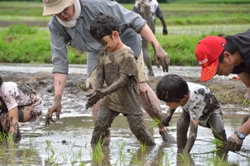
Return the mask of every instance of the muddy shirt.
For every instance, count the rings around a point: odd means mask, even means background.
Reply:
[[[209,117],[212,113],[218,113],[222,114],[220,107],[220,105],[218,101],[212,92],[206,87],[202,85],[188,82],[188,86],[190,91],[190,96],[186,104],[180,107],[183,111],[188,112],[190,116],[190,121],[198,119],[201,121],[199,122],[201,126],[206,127],[207,125],[206,123]]]
[[[250,73],[250,29],[248,29],[248,30],[242,33],[236,34],[235,33],[234,37],[236,41],[235,43],[237,46],[238,50],[240,54],[243,59],[244,62],[234,68],[232,72],[234,74],[238,74],[242,72]]]
[[[3,83],[0,88],[0,110],[6,112],[6,106],[9,111],[15,107],[20,106],[34,105],[35,106],[41,104],[42,100],[41,97],[38,96],[37,92],[32,89],[26,85],[21,83],[9,82],[3,82]]]
[[[119,51],[111,53],[104,51],[100,53],[98,57],[97,74],[98,77],[103,77],[106,84],[109,86],[117,80],[120,76],[121,73],[127,75],[127,84],[120,88],[116,91],[105,96],[104,100],[101,105],[113,111],[125,114],[141,114],[140,102],[139,97],[138,72],[137,70],[135,56],[130,48],[126,48]]]

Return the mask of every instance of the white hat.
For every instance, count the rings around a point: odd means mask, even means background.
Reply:
[[[72,5],[75,1],[76,0],[43,0],[44,6],[43,14],[44,16],[47,15],[52,15],[57,14],[61,12],[66,8]]]

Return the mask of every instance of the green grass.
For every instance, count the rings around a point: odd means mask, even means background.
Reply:
[[[162,27],[160,20],[156,18],[156,37],[164,49],[169,53],[171,61],[171,65],[189,65],[194,66],[198,64],[194,55],[194,50],[198,41],[207,35],[217,35],[221,33],[228,35],[245,31],[250,27],[250,3],[242,4],[236,4],[220,3],[214,4],[218,1],[214,1],[210,4],[204,3],[205,0],[200,3],[195,2],[191,3],[176,1],[176,3],[160,4],[161,9],[163,13],[168,26],[169,35],[165,36],[161,35]],[[14,25],[0,28],[0,62],[17,63],[51,63],[51,57],[49,36],[49,32],[46,26],[49,21],[50,16],[42,17],[43,5],[44,4],[36,2],[0,2],[0,25],[4,25],[4,23],[11,23]],[[69,63],[76,64],[82,64],[87,62],[86,54],[69,47],[68,51]],[[31,22],[42,22],[45,27],[31,26],[26,26]],[[132,10],[134,4],[121,4],[126,8]],[[150,50],[152,58],[154,64],[152,47],[150,45]]]

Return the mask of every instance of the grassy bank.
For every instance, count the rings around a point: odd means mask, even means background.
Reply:
[[[171,60],[171,65],[198,65],[194,55],[194,49],[198,41],[206,35],[217,35],[223,33],[228,35],[244,31],[250,27],[250,4],[207,4],[185,3],[181,4],[173,3],[168,4],[160,4],[168,26],[169,35],[164,37],[161,33],[162,28],[159,19],[157,19],[156,26],[157,26],[156,37],[164,49],[169,53]],[[46,26],[49,21],[49,17],[42,17],[42,10],[43,8],[42,3],[20,2],[0,2],[0,26],[1,24],[0,33],[0,58],[0,62],[33,63],[51,63],[50,47],[49,42],[49,33]],[[86,63],[86,53],[81,53],[72,48],[69,47],[69,62],[75,64]],[[126,9],[133,9],[133,4],[123,4]],[[153,51],[151,47],[150,48],[151,55],[153,56]]]

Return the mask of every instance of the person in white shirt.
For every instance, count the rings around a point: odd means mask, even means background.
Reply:
[[[155,27],[156,17],[160,19],[161,23],[162,23],[163,29],[162,31],[163,35],[167,35],[168,33],[167,26],[166,22],[159,5],[157,1],[158,0],[136,0],[135,3],[133,10],[135,12],[141,15],[147,22],[147,24],[155,35]],[[148,69],[148,75],[150,76],[154,76],[154,73],[152,67],[152,61],[149,50],[148,45],[148,40],[147,42],[144,38],[142,42],[142,47],[144,62],[145,62]]]
[[[168,126],[170,121],[173,114],[177,108],[183,110],[178,120],[177,125],[177,145],[179,153],[189,153],[193,146],[197,137],[198,127],[199,125],[207,128],[211,128],[213,134],[216,139],[221,140],[224,144],[217,144],[218,154],[223,155],[227,154],[226,144],[227,140],[224,124],[223,120],[221,107],[217,99],[211,91],[206,87],[202,85],[194,83],[187,82],[181,77],[177,75],[173,74],[169,74],[164,76],[157,85],[156,90],[157,96],[160,100],[164,101],[166,105],[170,108],[167,114],[163,117],[162,122],[163,126]],[[189,136],[187,136],[188,129],[190,126]]]
[[[43,101],[41,97],[39,96],[37,92],[25,84],[23,83],[7,82],[3,82],[3,80],[1,76],[0,77],[0,130],[3,134],[7,134],[9,133],[12,135],[15,142],[20,140],[21,136],[19,128],[18,122],[30,122],[35,120],[42,115],[43,107]]]

